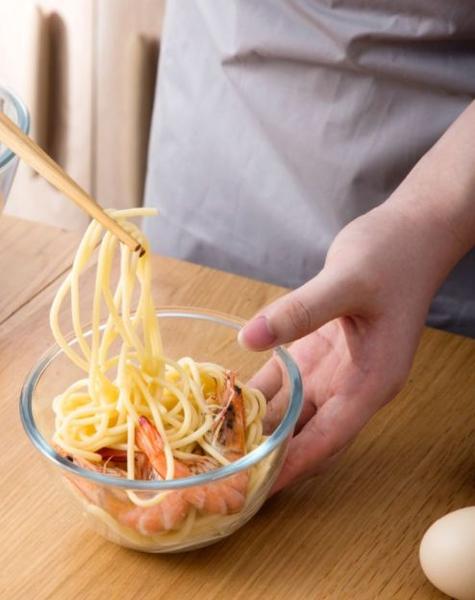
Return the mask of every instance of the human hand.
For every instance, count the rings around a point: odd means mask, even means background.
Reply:
[[[475,102],[472,102],[438,141],[420,160],[388,200],[377,208],[353,221],[338,234],[330,248],[324,268],[314,279],[267,307],[240,331],[240,342],[250,349],[259,350],[294,341],[290,349],[301,370],[304,386],[304,406],[283,469],[273,491],[322,470],[357,434],[371,416],[400,390],[408,374],[432,297],[451,269],[475,245],[475,179],[474,162]],[[279,413],[279,392],[280,371],[274,358],[254,377],[253,384],[261,388],[270,400],[268,414]]]
[[[428,248],[434,245],[430,230],[423,231],[392,206],[382,206],[348,224],[336,237],[328,253],[324,268],[315,278],[266,307],[240,331],[240,343],[249,349],[260,350],[294,341],[289,350],[300,368],[304,387],[304,406],[282,470],[274,488],[274,492],[300,479],[321,472],[350,443],[373,414],[396,395],[403,385],[410,369],[432,297],[439,283],[440,276],[434,263],[434,252],[428,254]],[[269,415],[281,412],[282,399],[279,393],[281,374],[277,359],[273,357],[254,377],[251,384],[261,389],[269,400]]]

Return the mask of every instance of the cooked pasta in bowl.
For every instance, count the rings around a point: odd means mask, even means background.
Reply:
[[[236,335],[243,322],[238,318],[203,309],[173,307],[154,309],[151,290],[151,263],[148,251],[142,258],[117,245],[115,239],[93,222],[80,245],[71,272],[60,288],[51,309],[51,326],[57,345],[50,349],[30,374],[21,393],[21,417],[29,439],[60,474],[65,486],[89,523],[105,537],[124,546],[150,552],[172,552],[206,545],[229,535],[251,518],[263,504],[282,464],[288,439],[292,434],[303,400],[298,368],[284,348],[275,349],[274,355],[248,352],[238,345]],[[277,403],[269,419],[266,400],[261,391],[248,384],[254,374],[272,355],[283,375]],[[87,311],[91,325],[85,329],[82,324],[81,274],[87,268],[99,243],[91,310]],[[148,248],[148,244],[128,218],[145,213],[143,209],[113,213]],[[112,276],[116,252],[120,252],[117,281]],[[73,333],[63,335],[65,320]]]

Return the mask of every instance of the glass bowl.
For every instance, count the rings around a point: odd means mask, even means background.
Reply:
[[[150,552],[175,552],[204,546],[228,536],[247,522],[262,506],[282,466],[288,441],[292,435],[302,404],[302,385],[298,368],[286,350],[280,346],[273,353],[281,374],[278,411],[272,410],[272,419],[264,419],[266,438],[258,447],[240,459],[224,467],[184,478],[171,480],[129,480],[83,469],[57,454],[50,444],[54,429],[53,398],[64,391],[68,385],[85,376],[69,360],[58,347],[54,346],[43,356],[27,378],[21,393],[20,409],[23,426],[31,442],[47,460],[90,525],[107,539],[133,549]],[[236,333],[244,323],[241,319],[207,310],[171,307],[157,310],[166,355],[174,360],[188,355],[198,362],[214,362],[236,372],[239,380],[245,383],[272,356],[272,352],[256,353],[244,350],[238,345]],[[225,510],[225,514],[202,512],[182,501],[192,491],[214,495],[224,493],[244,477],[245,483],[245,503],[236,512]],[[163,523],[175,505],[181,505],[181,516],[169,531],[144,532],[141,523],[154,518],[159,510]],[[143,504],[160,497],[160,502],[153,507],[138,507],[130,502],[131,497]],[[71,338],[70,345],[75,348],[77,341]]]
[[[6,114],[24,133],[28,134],[30,121],[28,111],[24,103],[15,95],[10,91],[0,86],[0,111]],[[0,211],[2,210],[11,188],[18,164],[18,157],[0,143]]]

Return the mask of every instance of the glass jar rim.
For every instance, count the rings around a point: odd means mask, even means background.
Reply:
[[[303,390],[300,372],[289,352],[283,346],[275,347],[274,352],[284,365],[290,383],[289,400],[286,412],[281,421],[274,431],[263,443],[240,459],[220,468],[197,475],[171,480],[132,480],[104,475],[100,473],[83,469],[57,453],[38,430],[35,423],[32,406],[34,391],[43,373],[54,359],[63,352],[56,344],[48,349],[28,375],[22,388],[20,396],[20,415],[23,427],[32,444],[52,463],[71,474],[90,480],[98,484],[138,491],[164,491],[180,489],[206,484],[228,477],[251,467],[261,461],[283,442],[293,430],[301,410],[303,399]],[[234,316],[207,309],[171,306],[158,308],[156,312],[158,316],[165,318],[184,318],[209,321],[239,331],[245,321]],[[70,335],[67,339],[70,344],[77,339]]]
[[[30,127],[30,118],[28,110],[25,103],[12,91],[0,85],[0,97],[11,102],[16,112],[16,123],[23,133],[28,134]],[[15,154],[10,149],[6,148],[0,155],[0,171],[14,158]]]

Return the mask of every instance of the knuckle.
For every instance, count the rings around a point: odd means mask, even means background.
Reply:
[[[312,315],[310,309],[302,301],[295,297],[286,307],[286,316],[289,323],[293,330],[298,334],[308,333],[311,328],[312,324]]]

